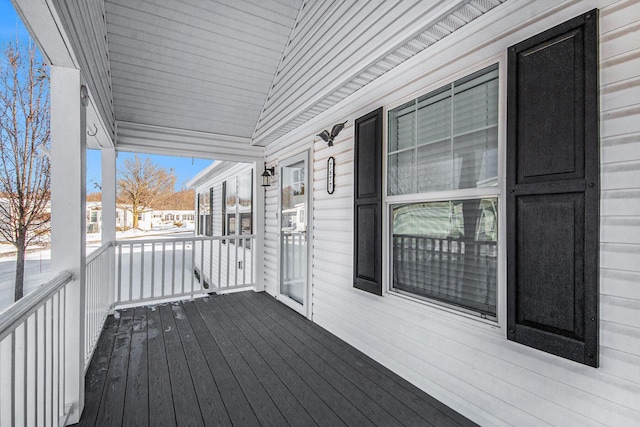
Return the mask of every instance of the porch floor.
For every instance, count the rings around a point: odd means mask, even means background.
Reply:
[[[249,291],[169,304],[124,310],[108,318],[86,376],[86,402],[80,425],[101,426],[140,425],[159,426],[163,425],[308,426],[372,425],[393,426],[399,425],[426,426],[474,425],[471,422],[374,361],[367,356],[278,302],[268,294]]]

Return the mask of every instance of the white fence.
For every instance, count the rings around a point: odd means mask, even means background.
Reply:
[[[253,252],[256,238],[252,235],[240,236],[205,236],[151,240],[116,241],[116,269],[114,306],[131,305],[221,291],[252,287],[255,283],[253,262]]]
[[[78,308],[67,307],[67,285],[72,279],[71,272],[63,272],[0,314],[0,426],[41,425],[50,426],[64,424],[70,408],[65,406],[65,361],[66,331],[65,318],[67,309],[77,310]]]

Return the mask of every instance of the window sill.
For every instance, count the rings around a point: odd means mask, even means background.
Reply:
[[[482,318],[478,313],[471,314],[449,306],[408,294],[393,290],[387,290],[383,295],[393,298],[394,302],[402,305],[403,311],[415,311],[422,315],[427,315],[431,317],[436,317],[444,323],[466,329],[467,331],[470,327],[474,327],[480,332],[494,335],[504,336],[504,332],[500,325],[498,319]]]

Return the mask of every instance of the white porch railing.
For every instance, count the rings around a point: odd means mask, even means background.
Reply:
[[[196,295],[251,287],[255,284],[253,262],[255,235],[239,235],[235,236],[203,236],[180,238],[116,241],[116,269],[114,306],[133,305]]]
[[[0,315],[0,426],[41,425],[51,426],[65,424],[70,408],[65,405],[65,359],[66,349],[65,316],[67,308],[66,295],[67,284],[72,281],[72,273],[63,272],[23,298]]]
[[[108,242],[92,253],[86,259],[85,302],[85,311],[84,370],[86,372],[94,350],[101,333],[105,320],[112,307],[112,293],[113,285],[109,284],[113,281],[113,242]]]
[[[208,293],[247,288],[255,285],[254,260],[255,235],[213,236],[155,240],[140,240],[109,242],[87,257],[84,307],[69,306],[67,286],[73,279],[71,272],[61,273],[0,314],[0,427],[24,425],[66,425],[71,407],[65,402],[65,388],[69,375],[75,375],[65,367],[67,347],[71,341],[67,336],[74,328],[65,319],[71,310],[84,312],[84,325],[83,357],[77,369],[87,369],[107,315],[114,306],[130,305]]]

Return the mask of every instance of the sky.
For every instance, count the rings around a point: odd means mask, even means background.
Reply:
[[[172,169],[177,177],[176,184],[176,191],[185,188],[185,184],[199,172],[206,167],[211,164],[212,160],[198,159],[164,156],[138,154],[139,158],[143,161],[148,157],[157,165],[166,169]],[[17,35],[20,40],[25,43],[29,41],[29,34],[16,13],[10,0],[0,0],[0,50],[4,50],[5,45],[10,42],[15,41]],[[87,192],[97,192],[101,183],[101,165],[100,152],[97,150],[87,150]],[[118,154],[117,163],[117,167],[123,164],[124,160],[128,158],[133,158],[134,154],[122,152]],[[3,55],[0,54],[0,62]]]
[[[117,168],[120,169],[124,163],[125,159],[132,158],[137,155],[143,163],[147,157],[157,165],[166,169],[172,169],[177,177],[175,191],[186,188],[185,184],[199,172],[211,164],[212,160],[203,159],[153,155],[119,152],[117,156]],[[87,169],[86,173],[87,179],[87,193],[99,192],[99,186],[101,182],[101,158],[99,150],[87,150]]]

